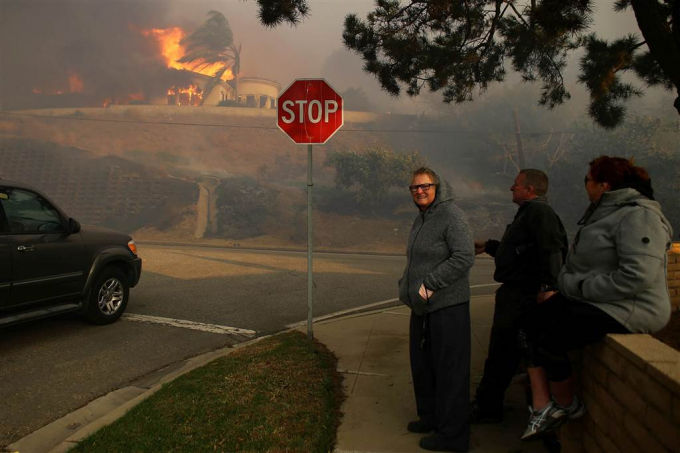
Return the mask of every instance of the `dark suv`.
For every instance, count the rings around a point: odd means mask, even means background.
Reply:
[[[97,324],[111,323],[122,315],[128,302],[130,288],[138,283],[141,272],[141,259],[137,256],[136,245],[130,236],[99,228],[82,225],[66,215],[44,195],[29,186],[0,179],[0,326],[7,325],[68,312],[80,312],[90,321]]]

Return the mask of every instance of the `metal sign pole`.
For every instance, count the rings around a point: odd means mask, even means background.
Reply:
[[[312,189],[313,185],[312,172],[312,144],[308,144],[308,158],[307,181],[307,259],[308,263],[307,274],[307,291],[308,307],[307,330],[307,335],[309,339],[313,338],[312,324],[313,302],[313,288],[312,241],[313,236],[312,233]]]
[[[308,236],[307,241],[308,279],[308,309],[307,334],[309,338],[313,338],[312,326],[313,304],[313,261],[312,194],[313,181],[312,174],[312,144],[316,143],[323,144],[344,125],[343,98],[324,79],[297,79],[281,93],[277,100],[277,126],[296,143],[308,145],[307,209],[307,224]]]

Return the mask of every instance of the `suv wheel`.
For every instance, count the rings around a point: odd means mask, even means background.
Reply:
[[[114,322],[121,316],[125,309],[129,298],[129,285],[126,277],[123,272],[116,268],[110,267],[104,269],[96,279],[89,296],[87,303],[85,314],[87,319],[91,322],[97,324],[106,324]]]

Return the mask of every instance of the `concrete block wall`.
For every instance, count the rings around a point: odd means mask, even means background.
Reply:
[[[674,311],[680,310],[680,242],[674,242],[668,257],[668,284],[672,307]]]
[[[587,414],[579,420],[568,422],[560,430],[559,435],[562,442],[562,453],[620,453],[647,452],[668,453],[680,451],[680,352],[648,335],[635,335],[608,335],[604,341],[586,348],[576,361],[579,391],[587,407]]]

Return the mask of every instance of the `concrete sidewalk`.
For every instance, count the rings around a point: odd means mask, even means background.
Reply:
[[[409,367],[408,332],[410,310],[404,306],[399,306],[314,323],[314,336],[336,354],[339,361],[338,368],[344,375],[346,399],[342,407],[343,416],[339,430],[336,452],[389,452],[393,453],[422,452],[418,444],[422,435],[410,433],[406,430],[407,423],[417,418]],[[528,417],[524,396],[524,383],[513,381],[506,397],[505,421],[500,424],[472,426],[471,452],[546,452],[541,442],[520,442],[519,437],[525,428]],[[493,313],[493,295],[471,297],[472,346],[471,377],[471,395],[481,379]]]
[[[313,326],[314,337],[326,345],[339,358],[338,368],[344,375],[346,398],[341,409],[344,414],[338,432],[338,440],[335,451],[339,453],[352,452],[422,452],[418,444],[421,435],[410,433],[406,430],[407,423],[417,418],[410,374],[408,346],[408,329],[410,310],[402,305],[392,305],[385,308],[352,314],[339,314],[326,320],[316,320]],[[63,453],[83,438],[120,417],[133,407],[157,391],[164,384],[235,349],[225,348],[192,358],[132,386],[114,391],[63,417],[8,446],[8,450],[24,453]],[[528,418],[524,397],[523,382],[513,382],[506,396],[505,422],[493,425],[472,425],[471,451],[497,453],[546,452],[542,443],[526,443],[519,440]],[[482,375],[493,311],[494,295],[472,296],[470,307],[472,331],[471,396]],[[306,324],[298,329],[306,333]],[[237,347],[246,347],[249,342]]]

